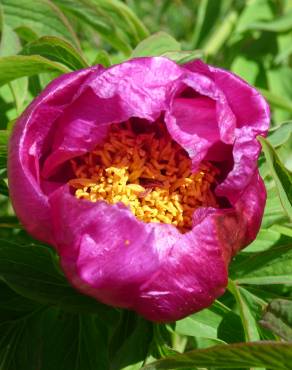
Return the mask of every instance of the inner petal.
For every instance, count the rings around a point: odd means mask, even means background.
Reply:
[[[71,160],[72,169],[75,176],[69,183],[77,199],[84,199],[94,202],[102,200],[112,204],[120,202],[126,205],[137,218],[145,222],[157,222],[175,225],[182,233],[189,231],[192,227],[192,217],[195,210],[200,207],[219,207],[213,191],[216,184],[216,178],[219,174],[218,169],[209,162],[203,161],[196,172],[192,172],[191,160],[185,150],[177,143],[171,137],[163,123],[159,123],[143,125],[136,125],[130,121],[120,124],[111,124],[107,137],[102,144],[97,145],[93,151]]]

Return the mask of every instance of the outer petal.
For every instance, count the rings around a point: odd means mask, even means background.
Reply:
[[[235,205],[236,212],[241,215],[242,219],[247,225],[245,233],[245,242],[239,247],[242,248],[251,243],[255,239],[258,232],[260,228],[264,211],[266,200],[266,191],[264,183],[259,174],[258,170],[256,170],[249,184],[245,189],[240,198]],[[234,250],[233,254],[238,251],[239,250]]]
[[[105,71],[98,66],[61,76],[49,85],[39,97],[34,101],[17,122],[10,144],[9,165],[9,176],[11,193],[15,210],[21,221],[28,231],[37,238],[53,244],[50,216],[50,210],[47,196],[62,184],[62,179],[52,179],[61,168],[61,164],[73,157],[92,149],[102,137],[106,134],[108,125],[113,122],[121,122],[133,116],[153,120],[157,118],[166,107],[171,93],[173,82],[180,78],[183,70],[174,63],[164,58],[141,58],[114,66]]]
[[[53,130],[56,119],[61,115],[66,106],[70,104],[75,94],[82,84],[90,74],[100,71],[100,67],[93,67],[93,68],[64,75],[58,78],[48,85],[42,94],[32,102],[16,123],[9,146],[8,169],[9,186],[12,202],[15,210],[22,223],[29,232],[38,239],[45,241],[49,243],[53,243],[51,226],[50,213],[47,197],[43,192],[40,182],[40,161],[47,148],[47,141],[50,137],[51,130]]]
[[[207,156],[209,150],[220,141],[226,145],[233,144],[235,135],[236,122],[236,118],[229,105],[226,97],[220,87],[218,87],[211,77],[205,74],[199,73],[187,67],[184,75],[176,89],[170,109],[167,111],[165,120],[168,128],[174,139],[180,143],[187,151],[191,158],[194,168]]]
[[[241,193],[250,182],[257,168],[257,161],[260,151],[260,146],[256,139],[256,135],[266,135],[270,121],[270,114],[269,107],[264,98],[258,93],[256,89],[249,85],[241,79],[230,72],[207,65],[200,61],[196,61],[186,65],[185,67],[195,73],[198,73],[211,79],[224,95],[227,103],[236,118],[236,124],[235,135],[233,145],[233,157],[234,165],[224,182],[217,187],[216,193],[221,196],[226,196],[234,204],[240,197]]]
[[[166,108],[173,83],[181,77],[183,70],[174,63],[164,58],[139,58],[112,67],[97,76],[93,75],[82,88],[78,97],[64,112],[58,124],[53,140],[52,150],[44,164],[43,174],[46,178],[53,174],[57,167],[65,161],[75,156],[80,155],[93,149],[100,140],[106,135],[108,126],[112,123],[124,122],[133,116],[150,121],[156,120]]]
[[[247,234],[249,223],[253,223],[259,214],[255,181],[254,188],[247,191],[244,201],[249,201],[251,205],[246,215],[238,203],[238,212],[234,210],[200,209],[194,214],[195,224],[193,230],[186,234],[180,234],[174,226],[152,223],[146,224],[136,219],[123,204],[109,205],[103,202],[92,203],[85,201],[81,202],[62,188],[53,194],[50,201],[52,208],[54,223],[54,231],[62,266],[67,276],[74,286],[82,292],[92,296],[103,302],[111,305],[133,309],[149,319],[162,322],[176,320],[210,305],[214,300],[224,292],[227,282],[227,267],[232,255],[250,240]]]
[[[145,228],[143,223],[138,221],[132,213],[122,204],[110,205],[102,201],[95,203],[84,201],[80,202],[63,188],[52,195],[50,202],[52,207],[55,237],[57,241],[57,248],[64,271],[75,286],[82,291],[93,296],[105,303],[129,308],[133,306],[138,295],[140,286],[149,276],[155,272],[159,264],[159,256],[153,244],[154,235]],[[59,224],[63,226],[60,230]]]

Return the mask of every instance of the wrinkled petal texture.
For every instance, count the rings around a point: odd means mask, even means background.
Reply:
[[[228,265],[233,255],[255,238],[260,226],[266,198],[265,188],[257,170],[257,161],[260,149],[256,136],[266,134],[269,124],[269,109],[265,101],[257,91],[232,73],[196,61],[180,67],[164,57],[134,59],[107,69],[98,66],[64,75],[52,82],[32,103],[17,121],[10,144],[8,169],[11,197],[16,213],[25,227],[33,236],[54,246],[60,257],[62,267],[67,277],[78,290],[106,304],[135,310],[150,320],[164,322],[176,320],[210,305],[226,288],[228,277]],[[221,178],[215,190],[222,205],[219,209],[202,207],[193,212],[193,229],[182,235],[172,224],[146,223],[138,220],[122,202],[114,205],[101,201],[93,203],[75,198],[71,193],[67,183],[70,178],[69,160],[92,150],[106,137],[110,124],[123,122],[131,118],[153,124],[163,117],[169,133],[188,153],[195,171],[202,160],[210,160],[221,170]]]

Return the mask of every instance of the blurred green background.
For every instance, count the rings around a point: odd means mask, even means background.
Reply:
[[[0,0],[0,256],[0,369],[7,370],[72,370],[106,370],[110,355],[113,369],[137,370],[144,364],[178,351],[209,347],[215,344],[262,340],[292,340],[292,272],[292,175],[287,169],[292,169],[292,0],[58,0]],[[271,129],[268,138],[270,143],[263,141],[264,154],[260,157],[259,168],[268,190],[267,204],[261,230],[256,240],[236,257],[230,267],[230,281],[227,293],[209,308],[169,326],[155,325],[126,311],[121,312],[101,305],[87,297],[82,296],[69,286],[57,266],[57,258],[52,250],[29,237],[21,227],[13,213],[8,194],[6,161],[9,136],[15,120],[50,81],[61,74],[100,63],[107,67],[133,57],[146,55],[165,55],[181,64],[198,57],[209,63],[231,70],[256,87],[270,103],[272,115]],[[273,353],[282,356],[277,364],[267,368],[288,369],[292,361],[286,353],[279,350]],[[271,365],[276,358],[270,350],[264,355]],[[209,363],[214,364],[214,358],[210,354]],[[42,356],[43,367],[37,367]],[[247,361],[251,361],[253,355],[249,354]],[[72,336],[77,340],[72,345]],[[95,342],[100,347],[96,352]],[[227,365],[232,358],[227,356]]]
[[[5,56],[23,53],[23,48],[30,42],[47,35],[61,37],[82,53],[88,64],[99,62],[106,64],[119,62],[129,57],[138,43],[150,34],[160,31],[165,31],[180,42],[183,50],[192,50],[199,49],[207,62],[230,69],[252,84],[263,90],[273,107],[273,121],[278,122],[292,118],[292,72],[291,68],[292,42],[292,0],[171,0],[127,0],[123,2],[115,1],[85,0],[53,0],[49,1],[39,0],[1,0],[1,34],[0,55]],[[3,129],[9,121],[17,116],[13,108],[17,105],[17,114],[21,111],[29,99],[25,94],[28,90],[22,86],[14,86],[12,90],[3,87],[0,92],[1,100],[0,124]],[[38,87],[29,81],[29,90],[33,95]],[[42,75],[43,85],[50,77]],[[122,3],[129,7],[121,7]],[[27,49],[24,53],[32,53]]]

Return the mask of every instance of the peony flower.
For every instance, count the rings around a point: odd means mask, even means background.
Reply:
[[[232,73],[197,61],[180,66],[164,57],[134,59],[107,69],[98,66],[63,75],[52,82],[32,103],[17,121],[10,144],[9,165],[9,180],[12,203],[22,224],[34,237],[53,245],[60,257],[60,263],[69,281],[80,291],[106,304],[134,310],[150,320],[162,322],[176,320],[208,306],[225,291],[228,278],[228,264],[235,253],[255,239],[261,223],[266,196],[265,188],[258,172],[257,161],[260,151],[256,136],[266,134],[269,123],[269,108],[262,96],[253,88]]]

